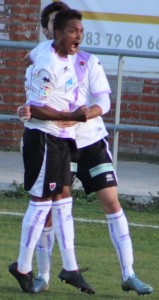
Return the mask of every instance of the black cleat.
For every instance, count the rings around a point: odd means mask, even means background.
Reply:
[[[95,294],[95,290],[89,286],[79,271],[67,271],[63,269],[62,269],[58,276],[61,281],[67,283],[76,287],[82,292],[84,292],[88,294]]]
[[[17,262],[15,262],[10,265],[9,266],[9,272],[15,277],[18,282],[20,286],[22,291],[25,292],[29,293],[33,293],[34,276],[32,272],[26,273],[28,274],[23,274],[18,271],[17,266],[18,266]]]

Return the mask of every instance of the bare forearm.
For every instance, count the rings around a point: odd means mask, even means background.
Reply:
[[[31,106],[31,116],[38,119],[44,120],[57,121],[61,120],[62,121],[76,121],[85,122],[87,119],[87,111],[89,109],[84,106],[80,108],[79,107],[76,111],[72,112],[58,111],[48,106],[39,107],[37,106]]]

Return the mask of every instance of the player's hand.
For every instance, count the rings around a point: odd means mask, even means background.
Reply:
[[[73,112],[73,113],[75,117],[76,121],[82,122],[86,122],[88,118],[89,108],[87,106],[83,105],[84,106],[81,106]]]
[[[77,121],[54,121],[54,125],[55,124],[60,128],[72,127],[73,126],[79,122]]]
[[[17,114],[19,118],[22,122],[24,122],[28,121],[31,117],[31,113],[30,106],[26,105],[25,105],[18,107],[17,112]]]

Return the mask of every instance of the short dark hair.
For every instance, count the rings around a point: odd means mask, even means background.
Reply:
[[[67,25],[68,21],[74,19],[82,20],[82,15],[78,10],[72,9],[65,9],[60,11],[56,14],[53,26],[53,29],[54,31],[57,30],[63,31]]]
[[[56,1],[48,5],[42,10],[41,15],[41,25],[43,28],[47,28],[48,26],[49,19],[49,15],[54,12],[58,12],[65,9],[69,9],[69,6],[63,2],[62,1],[58,2],[60,1]]]

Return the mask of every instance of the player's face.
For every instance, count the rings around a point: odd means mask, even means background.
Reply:
[[[53,24],[54,22],[55,16],[57,12],[54,12],[49,15],[49,19],[47,28],[43,28],[43,32],[46,38],[50,40],[54,38],[53,28]]]
[[[83,35],[83,28],[82,23],[81,21],[77,19],[73,19],[73,20],[68,21],[67,25],[64,30],[65,31],[59,32],[58,37],[58,53],[64,56],[69,54],[72,55],[76,53],[79,49],[79,46],[82,41]]]

